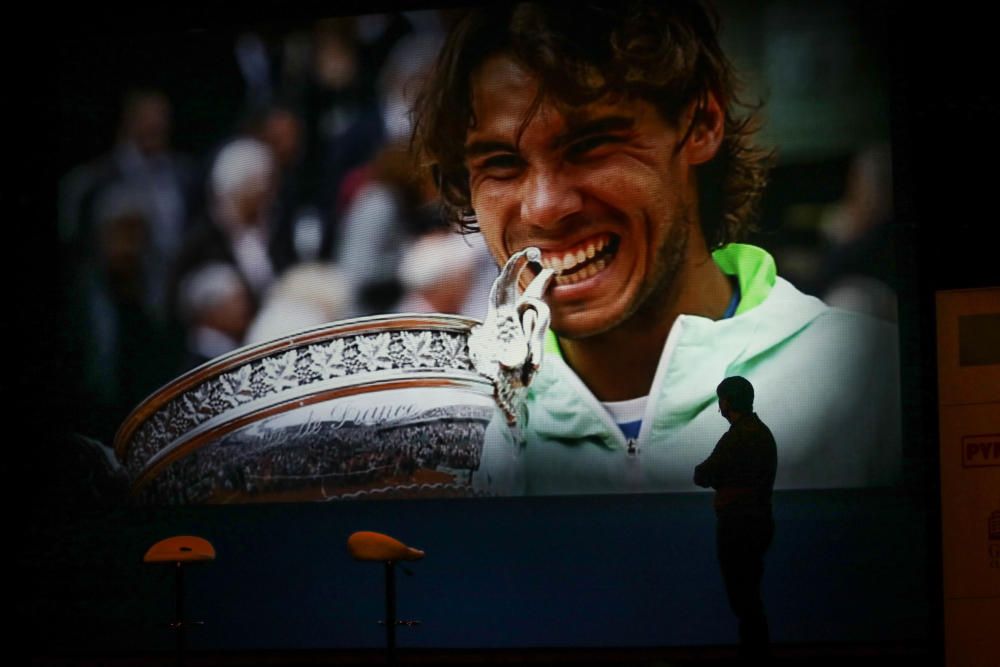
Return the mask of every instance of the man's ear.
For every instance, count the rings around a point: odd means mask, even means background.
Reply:
[[[693,101],[684,115],[687,136],[687,140],[683,146],[682,151],[687,159],[688,164],[697,165],[707,162],[713,158],[721,145],[724,135],[725,115],[719,104],[715,94],[709,90],[702,99]]]

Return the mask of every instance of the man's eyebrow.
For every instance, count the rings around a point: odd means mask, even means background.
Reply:
[[[568,118],[567,122],[568,128],[554,139],[553,148],[560,148],[583,137],[610,132],[629,130],[635,126],[635,117],[620,115],[613,115],[591,119],[593,120]]]
[[[632,116],[614,115],[589,120],[581,119],[567,118],[567,129],[556,137],[553,142],[553,148],[560,148],[582,137],[609,132],[629,130],[635,126],[635,120]],[[517,153],[517,147],[508,141],[472,141],[464,147],[464,154],[466,158],[472,158],[491,153],[498,152]]]
[[[497,152],[516,152],[516,148],[512,143],[501,141],[475,141],[464,146],[464,154],[466,158],[472,158],[486,154]]]

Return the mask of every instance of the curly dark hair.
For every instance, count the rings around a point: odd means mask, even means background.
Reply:
[[[681,143],[686,141],[712,93],[725,113],[724,139],[716,158],[698,168],[700,197],[699,212],[706,243],[713,249],[745,237],[752,227],[773,154],[754,145],[752,139],[758,128],[759,105],[746,105],[737,97],[739,82],[717,41],[718,17],[713,10],[696,1],[611,0],[607,1],[504,4],[471,9],[457,20],[417,100],[413,113],[414,130],[412,147],[421,164],[430,169],[439,190],[446,217],[464,231],[476,231],[470,204],[469,174],[465,166],[464,146],[467,130],[476,123],[472,102],[472,75],[492,54],[505,53],[538,78],[539,91],[522,131],[544,99],[567,109],[605,99],[642,99],[654,105],[668,122],[677,123],[690,104],[695,103],[695,117]]]

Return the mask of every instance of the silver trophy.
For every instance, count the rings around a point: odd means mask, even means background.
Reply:
[[[541,267],[539,249],[529,248],[512,255],[492,287],[485,322],[453,315],[385,315],[347,320],[289,335],[222,356],[174,380],[141,403],[122,424],[115,439],[115,452],[128,472],[133,495],[141,502],[157,504],[230,503],[330,500],[334,499],[516,495],[521,491],[519,425],[524,419],[523,395],[542,361],[544,339],[549,323],[549,310],[542,298],[555,272]],[[531,264],[538,273],[520,293],[522,272]]]

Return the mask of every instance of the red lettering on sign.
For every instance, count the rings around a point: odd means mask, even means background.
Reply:
[[[977,467],[1000,466],[1000,434],[965,435],[962,439],[962,467]]]

